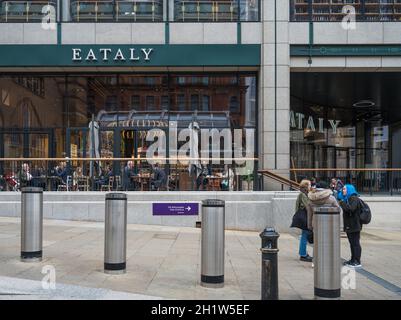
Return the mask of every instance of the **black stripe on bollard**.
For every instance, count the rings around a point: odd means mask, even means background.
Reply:
[[[201,282],[214,284],[223,283],[224,281],[224,275],[218,276],[211,276],[201,275]]]
[[[104,263],[104,269],[107,270],[114,271],[121,270],[125,270],[126,268],[126,262],[122,262],[124,263]]]
[[[24,187],[21,189],[21,193],[38,193],[43,194],[43,189],[38,187]]]
[[[21,257],[22,259],[37,258],[41,258],[42,256],[42,250],[38,251],[28,252],[21,251]]]
[[[108,200],[125,200],[123,201],[127,200],[127,195],[124,193],[108,193],[107,195],[106,193],[105,199]]]
[[[314,212],[314,214],[319,215],[338,215],[340,214],[339,210],[338,212]]]
[[[341,289],[323,289],[314,287],[314,295],[318,297],[327,298],[339,298],[341,295]]]
[[[214,199],[207,199],[202,201],[202,207],[225,207],[225,202],[224,200]]]

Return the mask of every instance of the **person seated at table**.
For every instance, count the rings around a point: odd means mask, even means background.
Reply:
[[[221,173],[222,180],[220,186],[222,191],[233,191],[234,187],[234,173],[232,169],[227,165],[224,165],[224,170],[222,174]]]
[[[102,174],[99,180],[96,181],[98,191],[99,190],[100,190],[103,185],[107,186],[109,183],[110,177],[113,176],[114,176],[112,169],[113,168],[109,165],[107,165],[104,169],[100,170],[102,171]]]
[[[153,171],[153,177],[151,182],[152,186],[152,190],[156,190],[158,191],[162,190],[166,190],[167,182],[167,176],[165,170],[162,168],[160,166],[157,162],[154,166]]]
[[[35,165],[32,171],[32,179],[33,183],[32,183],[34,187],[41,187],[44,189],[46,188],[46,184],[43,177],[45,174],[45,170],[42,168]]]
[[[202,187],[202,190],[206,190],[208,182],[207,176],[211,176],[212,175],[211,168],[209,164],[202,164],[201,167],[201,171],[196,181],[196,184],[197,190],[200,190],[200,187]]]
[[[60,163],[55,169],[56,176],[57,176],[62,179],[61,180],[62,184],[68,185],[67,184],[68,176],[70,176],[70,170],[66,162],[60,162]]]
[[[134,166],[133,161],[128,161],[126,166],[124,167],[122,175],[122,187],[124,191],[126,191],[131,190],[132,186],[131,185],[131,178],[134,174]]]
[[[21,169],[17,174],[17,175],[19,182],[20,188],[21,188],[33,185],[32,184],[32,179],[33,177],[31,173],[30,168],[28,163],[23,163]]]
[[[75,189],[78,185],[78,180],[79,178],[83,178],[84,177],[83,172],[83,171],[82,167],[78,167],[74,170],[73,175],[73,185]]]

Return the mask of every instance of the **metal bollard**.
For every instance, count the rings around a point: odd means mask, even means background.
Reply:
[[[261,285],[261,300],[278,300],[279,295],[278,284],[278,239],[280,235],[276,232],[274,228],[265,228],[265,230],[259,235],[262,240],[262,245],[261,249],[262,255],[262,262]]]
[[[121,274],[126,272],[126,244],[127,222],[127,196],[123,193],[107,193],[105,200],[105,235],[104,258],[104,272],[110,274]]]
[[[314,212],[314,291],[315,299],[339,299],[341,295],[341,272],[340,243],[340,208],[336,207],[322,206],[313,208]]]
[[[29,262],[42,261],[43,228],[43,189],[35,187],[26,187],[21,189],[21,261]]]
[[[224,266],[225,244],[225,201],[214,199],[207,199],[202,202],[201,244],[201,286],[212,288],[222,288],[224,285]]]

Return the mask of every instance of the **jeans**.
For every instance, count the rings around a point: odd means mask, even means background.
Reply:
[[[302,233],[300,238],[299,249],[299,255],[302,257],[304,257],[308,255],[307,250],[307,245],[308,241],[307,239],[308,235],[308,231],[306,230],[302,230]]]
[[[362,249],[360,243],[360,232],[354,232],[350,233],[347,233],[347,236],[350,244],[351,250],[351,261],[360,263],[361,257],[361,253]]]

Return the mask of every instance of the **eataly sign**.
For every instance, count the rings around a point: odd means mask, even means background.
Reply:
[[[323,118],[317,118],[317,121],[311,116],[306,117],[305,114],[292,111],[290,111],[290,124],[291,128],[296,128],[301,130],[306,129],[313,131],[317,131],[321,133],[324,133],[325,126],[324,125],[325,119]],[[341,120],[330,119],[326,120],[328,121],[333,131],[333,135],[337,133],[337,129],[341,121]],[[305,123],[306,121],[306,125],[305,127]]]
[[[96,61],[101,60],[106,62],[110,60],[117,61],[138,61],[142,60],[146,61],[150,61],[151,55],[153,51],[153,48],[142,48],[138,49],[132,48],[128,48],[127,50],[123,50],[120,48],[115,49],[107,48],[102,48],[96,49],[90,48],[86,51],[80,48],[72,48],[72,61],[78,62],[83,61]]]

